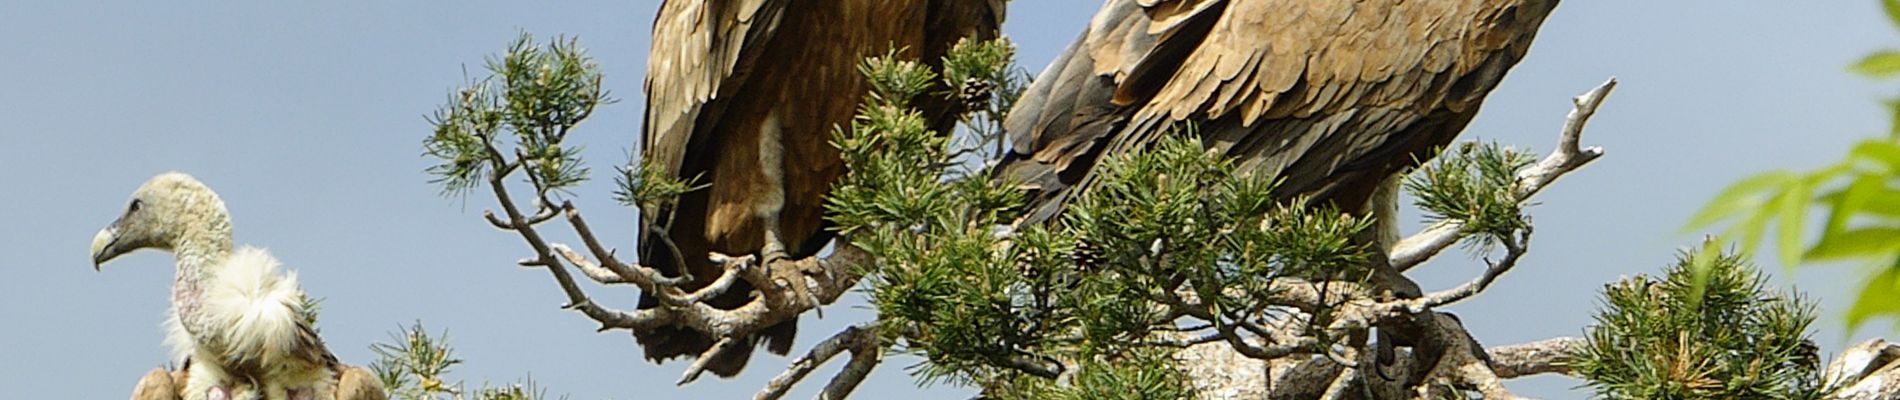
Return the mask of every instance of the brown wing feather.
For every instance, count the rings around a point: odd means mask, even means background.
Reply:
[[[865,58],[895,49],[933,65],[961,37],[991,38],[1002,18],[1001,0],[845,0],[803,3],[793,8],[788,0],[669,0],[663,4],[655,28],[647,83],[648,107],[642,155],[675,177],[699,179],[710,187],[684,195],[670,208],[649,211],[642,217],[659,227],[641,234],[640,261],[674,277],[690,273],[689,290],[711,282],[721,271],[705,259],[706,253],[753,254],[762,249],[764,232],[775,227],[793,257],[815,254],[829,239],[821,208],[832,181],[844,172],[842,162],[829,141],[833,128],[849,122],[867,86],[855,67]],[[634,333],[650,360],[699,355],[713,344],[712,338],[681,326]],[[708,362],[706,369],[724,377],[738,373],[761,338],[775,354],[789,351],[797,321],[785,321]],[[750,286],[742,282],[707,303],[715,307],[736,308],[751,301]],[[944,102],[923,102],[925,110],[940,117],[950,111]],[[660,233],[677,245],[678,256],[657,238]],[[641,308],[657,306],[657,299],[642,295]]]
[[[1284,200],[1303,195],[1356,210],[1382,178],[1427,157],[1463,129],[1484,97],[1522,55],[1557,0],[1340,1],[1110,0],[1078,43],[1057,60],[1072,65],[1078,56],[1094,60],[1092,71],[1056,64],[1035,82],[1008,122],[1015,150],[1005,161],[1001,174],[1035,191],[1038,210],[1029,221],[1053,215],[1073,186],[1086,186],[1087,172],[1102,155],[1140,151],[1180,122],[1197,122],[1209,145],[1240,161],[1244,169],[1284,179],[1277,196]],[[1099,104],[1102,90],[1113,91],[1113,105]]]
[[[642,139],[642,159],[668,174],[685,179],[706,178],[707,165],[717,148],[707,149],[708,144],[722,143],[721,130],[714,128],[730,102],[720,101],[737,95],[763,48],[775,37],[790,0],[665,0],[654,24],[646,85],[647,107]],[[640,261],[674,277],[683,274],[675,265],[684,265],[690,272],[707,263],[688,257],[676,257],[654,236],[670,226],[672,232],[691,232],[705,229],[706,197],[703,191],[684,196],[677,206],[646,210],[641,217],[656,229],[640,231]],[[682,327],[663,327],[650,332],[635,332],[635,337],[652,361],[699,354],[712,345],[710,338]],[[710,245],[697,234],[669,234],[684,254],[704,254]],[[653,307],[657,300],[643,293],[640,307]],[[736,372],[737,368],[714,364],[714,372]],[[746,288],[734,288],[743,294]]]
[[[757,49],[774,36],[780,18],[791,0],[670,0],[663,2],[654,26],[646,82],[647,106],[642,139],[643,155],[647,161],[670,173],[679,173],[687,145],[706,106],[716,98],[732,95],[737,88],[725,83],[741,80]]]

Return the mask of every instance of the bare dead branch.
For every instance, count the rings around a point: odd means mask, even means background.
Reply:
[[[1359,379],[1359,368],[1348,368],[1335,376],[1320,399],[1323,400],[1339,400],[1351,398],[1352,389],[1357,387],[1356,383]]]
[[[566,245],[558,243],[553,243],[549,246],[561,257],[581,271],[583,275],[598,283],[607,285],[632,283],[632,281],[603,267],[575,251]],[[537,259],[534,265],[540,265]]]
[[[574,309],[601,323],[601,330],[621,329],[646,330],[667,326],[682,326],[719,338],[742,337],[758,330],[796,317],[803,312],[834,301],[854,286],[859,275],[851,270],[872,261],[868,253],[840,241],[836,251],[825,257],[776,260],[766,267],[750,262],[751,257],[730,257],[725,274],[705,286],[688,291],[681,287],[690,281],[677,277],[669,277],[653,268],[617,260],[612,249],[598,240],[577,208],[570,201],[554,208],[541,202],[540,212],[564,215],[592,256],[593,260],[569,247],[546,240],[538,230],[538,224],[550,220],[542,215],[525,215],[509,194],[503,180],[506,175],[498,173],[489,177],[489,183],[503,213],[485,212],[485,219],[499,228],[518,233],[533,248],[534,256],[522,261],[520,265],[547,268],[569,300],[564,308]],[[629,312],[604,308],[589,298],[573,279],[563,262],[570,263],[590,279],[608,285],[630,284],[659,299],[662,306]],[[708,306],[704,301],[729,290],[738,279],[748,279],[768,295],[732,310]],[[801,295],[789,296],[783,292],[793,292]]]
[[[491,210],[484,210],[483,215],[484,219],[490,223],[490,224],[498,229],[505,230],[513,230],[513,227],[507,222],[502,220]]]
[[[601,329],[630,326],[639,318],[632,314],[599,306],[581,290],[572,277],[553,255],[552,249],[522,214],[513,201],[502,181],[505,176],[499,171],[490,176],[490,186],[507,216],[506,225],[509,229],[518,233],[536,252],[535,263],[545,267],[555,279],[568,298],[568,304],[562,307],[579,311],[603,325]],[[485,214],[493,215],[492,211]]]
[[[650,292],[660,292],[657,286],[676,286],[680,284],[679,280],[666,277],[657,270],[641,266],[631,266],[618,260],[613,249],[601,244],[577,208],[569,201],[561,207],[574,231],[598,261],[601,267],[619,277],[623,281],[631,282]]]
[[[1349,398],[1361,380],[1362,366],[1371,366],[1372,363],[1360,362],[1366,360],[1358,360],[1351,363],[1340,363],[1335,360],[1335,364],[1340,365],[1345,369],[1333,379],[1320,399],[1325,400],[1341,400]],[[1346,357],[1359,358],[1361,351],[1357,348],[1348,346],[1344,350]],[[1328,352],[1330,358],[1331,352]]]
[[[881,360],[882,353],[874,345],[861,351],[853,351],[852,357],[840,373],[835,376],[815,398],[821,400],[834,400],[846,398],[869,374]]]
[[[1534,342],[1489,348],[1487,352],[1490,357],[1490,368],[1501,380],[1546,373],[1569,374],[1574,373],[1565,360],[1573,351],[1583,346],[1585,342],[1582,338],[1572,337],[1559,337]]]
[[[1144,345],[1153,346],[1184,348],[1201,344],[1208,343],[1217,342],[1225,340],[1225,336],[1219,332],[1210,332],[1192,336],[1176,335],[1181,337],[1168,337],[1156,339],[1152,339],[1144,343]]]
[[[768,382],[765,386],[753,399],[758,400],[772,400],[781,398],[790,388],[802,380],[811,372],[841,352],[850,351],[854,353],[852,364],[858,364],[858,353],[882,353],[878,347],[874,330],[861,326],[852,326],[813,346],[808,353],[792,361],[786,370]],[[841,376],[853,369],[849,363]],[[867,374],[870,366],[860,366]],[[826,392],[830,393],[829,386]]]
[[[710,361],[716,359],[719,354],[729,351],[741,342],[730,337],[720,338],[720,340],[697,357],[693,363],[689,365],[678,381],[676,381],[676,386],[682,386],[696,380],[704,371]]]
[[[1527,226],[1519,231],[1517,237],[1502,240],[1506,253],[1499,261],[1493,262],[1487,260],[1488,267],[1481,275],[1466,283],[1454,288],[1428,294],[1420,298],[1409,301],[1409,312],[1416,314],[1441,306],[1464,300],[1486,289],[1498,277],[1514,268],[1518,261],[1527,251],[1532,230]]]
[[[1876,337],[1846,349],[1825,368],[1822,381],[1828,387],[1839,388],[1825,399],[1832,400],[1886,399],[1900,397],[1900,346]]]
[[[1465,224],[1458,220],[1443,220],[1431,224],[1412,236],[1407,237],[1396,243],[1390,251],[1389,259],[1395,269],[1402,272],[1421,264],[1454,244],[1463,237]]]
[[[1560,138],[1558,148],[1541,162],[1519,173],[1517,193],[1520,198],[1527,198],[1537,193],[1549,184],[1567,173],[1602,156],[1605,151],[1600,147],[1580,148],[1580,139],[1586,125],[1602,103],[1618,84],[1616,78],[1611,78],[1596,88],[1573,99],[1573,108],[1567,117]]]

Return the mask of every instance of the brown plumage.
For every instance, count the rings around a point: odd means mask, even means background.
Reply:
[[[1559,0],[1369,0],[1347,1],[1273,0],[1109,0],[1084,34],[1035,80],[1006,122],[1013,150],[1006,155],[998,174],[1032,190],[1034,207],[1028,221],[1042,221],[1055,214],[1070,193],[1087,186],[1090,171],[1103,155],[1139,151],[1182,122],[1194,122],[1210,148],[1235,160],[1243,169],[1282,179],[1274,197],[1285,201],[1303,195],[1353,211],[1359,210],[1385,178],[1434,155],[1468,124],[1485,96],[1524,55],[1544,19]]]
[[[169,371],[159,368],[150,371],[140,379],[130,398],[134,400],[182,400],[184,384],[188,379],[186,372],[182,369],[175,371]]]
[[[338,372],[338,383],[336,391],[337,400],[387,400],[387,394],[380,380],[373,371],[362,367],[347,365],[339,365]]]
[[[372,371],[361,367],[338,364],[335,400],[386,400],[387,396],[380,381]],[[139,381],[130,399],[135,400],[182,400],[185,383],[190,377],[185,369],[170,371],[160,368],[149,372]]]
[[[673,207],[646,211],[643,218],[667,229],[665,233],[679,248],[678,257],[650,232],[642,232],[640,256],[642,263],[678,277],[682,265],[695,279],[687,289],[704,286],[721,272],[705,258],[709,252],[739,255],[776,251],[793,258],[814,255],[829,241],[822,205],[832,182],[845,171],[836,149],[828,143],[834,128],[850,121],[867,86],[856,67],[865,58],[894,50],[933,65],[959,38],[993,38],[1002,18],[1003,0],[838,0],[792,4],[789,0],[670,0],[663,3],[655,25],[646,88],[648,99],[642,151],[646,161],[681,179],[694,178],[710,187],[683,195]],[[715,342],[706,335],[681,326],[634,333],[650,360],[699,355]],[[758,336],[708,362],[707,370],[722,376],[733,376],[743,367]],[[770,350],[781,355],[789,350],[797,321],[788,321],[761,332]],[[742,282],[709,303],[720,308],[735,308],[752,300],[751,288]],[[927,100],[922,106],[939,127],[949,127],[949,103]],[[640,307],[658,307],[656,299],[643,295]],[[774,240],[782,247],[767,249]]]

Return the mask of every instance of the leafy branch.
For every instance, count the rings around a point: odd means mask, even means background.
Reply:
[[[398,333],[392,333],[390,342],[373,344],[370,349],[379,356],[369,367],[393,397],[405,400],[535,400],[548,398],[545,389],[538,387],[531,377],[513,385],[495,386],[485,384],[470,392],[463,382],[450,383],[448,376],[453,367],[462,363],[461,359],[454,356],[454,350],[447,344],[447,333],[431,334],[418,322],[401,328]]]

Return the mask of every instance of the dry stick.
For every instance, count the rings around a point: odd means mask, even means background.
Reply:
[[[594,255],[601,266],[623,280],[632,282],[646,290],[652,290],[654,285],[676,286],[681,282],[677,279],[668,278],[655,269],[637,265],[630,266],[618,260],[614,255],[614,251],[600,243],[576,207],[570,202],[565,202],[561,208],[577,235],[581,238],[582,242]]]
[[[691,292],[680,289],[686,280],[666,276],[650,267],[622,262],[614,257],[614,251],[598,241],[576,207],[570,202],[557,207],[543,205],[541,214],[564,215],[596,260],[591,260],[567,246],[546,241],[535,228],[537,222],[550,219],[541,215],[525,216],[508,194],[502,180],[512,168],[497,168],[498,172],[490,177],[490,184],[507,218],[499,217],[489,210],[484,217],[499,228],[518,232],[536,253],[534,257],[521,261],[522,266],[547,267],[569,298],[568,308],[577,309],[603,325],[599,329],[649,329],[670,325],[684,326],[718,338],[739,337],[797,316],[803,312],[833,301],[854,286],[859,276],[848,270],[872,260],[867,254],[846,244],[827,256],[774,261],[771,270],[785,271],[787,280],[796,285],[806,281],[799,274],[814,274],[817,278],[819,292],[812,296],[787,296],[779,291],[795,291],[802,288],[767,285],[774,277],[752,263],[750,257],[711,256],[727,265],[723,275],[707,286]],[[561,261],[572,263],[587,277],[603,284],[631,284],[660,300],[663,306],[628,312],[604,308],[592,301],[578,286]],[[727,291],[739,279],[745,279],[769,294],[735,309],[718,309],[702,302]]]
[[[859,326],[851,326],[828,339],[817,344],[806,354],[792,361],[787,370],[770,380],[754,398],[756,400],[769,400],[781,398],[792,386],[801,381],[811,372],[841,352],[848,351],[858,352],[866,343],[875,344],[875,333],[867,328]]]
[[[524,215],[508,193],[502,179],[515,169],[511,164],[495,161],[497,167],[489,182],[507,217],[503,219],[490,210],[483,217],[498,228],[517,232],[534,249],[535,257],[521,261],[521,265],[547,268],[570,300],[564,307],[574,309],[601,323],[600,330],[619,329],[643,330],[669,325],[685,326],[721,340],[699,356],[682,377],[678,384],[690,383],[701,375],[707,363],[720,353],[738,346],[741,341],[733,339],[797,316],[803,312],[831,302],[855,285],[860,276],[854,268],[872,261],[871,256],[841,240],[837,250],[825,257],[773,261],[771,268],[754,264],[753,257],[709,256],[726,267],[722,275],[708,285],[688,293],[680,288],[687,280],[669,277],[650,267],[619,261],[612,250],[599,242],[572,202],[563,203],[557,210],[544,197],[535,216]],[[585,276],[602,284],[631,284],[660,300],[662,307],[627,312],[601,307],[586,295],[562,265],[563,260],[574,265]],[[825,390],[826,396],[840,397],[856,387],[882,358],[874,335],[863,329],[855,329],[842,336],[854,356],[843,372],[833,378]],[[595,257],[595,261],[563,244],[546,242],[534,226],[564,213],[582,242]],[[728,310],[710,307],[702,302],[729,290],[738,279],[745,279],[766,294],[739,308]],[[788,387],[810,370],[789,377],[782,385]],[[817,282],[815,294],[807,292],[807,276]],[[775,279],[786,281],[791,285],[772,285]],[[821,363],[839,350],[833,350],[817,363]],[[785,292],[807,294],[789,297]]]
[[[489,178],[490,186],[508,217],[505,222],[497,218],[491,210],[483,214],[491,223],[506,222],[497,225],[516,232],[534,249],[537,257],[530,262],[521,263],[537,265],[548,269],[570,301],[563,308],[574,309],[601,323],[603,330],[615,325],[630,325],[635,317],[625,312],[598,306],[582,291],[557,258],[553,256],[550,248],[512,200],[502,179],[515,169],[514,165],[502,161],[498,152],[492,146],[488,148],[496,168]]]
[[[741,342],[729,337],[721,339],[714,345],[697,358],[685,371],[680,379],[676,383],[677,386],[682,386],[696,380],[704,371],[704,370],[713,359],[715,355],[739,344]]]
[[[844,399],[866,378],[875,366],[881,362],[882,352],[873,345],[860,345],[867,348],[862,348],[853,351],[852,358],[846,365],[826,386],[815,398],[821,400]],[[873,340],[859,339],[867,343],[873,343]],[[863,335],[868,337],[873,335]]]
[[[1501,260],[1494,262],[1487,260],[1488,268],[1478,277],[1460,286],[1433,293],[1408,301],[1408,311],[1414,314],[1424,312],[1433,308],[1461,301],[1485,290],[1498,277],[1512,269],[1526,252],[1532,229],[1527,226],[1518,232],[1518,236],[1514,238],[1506,238],[1503,242],[1507,253]]]
[[[1526,200],[1560,177],[1602,156],[1605,151],[1600,147],[1581,148],[1579,142],[1585,126],[1617,84],[1617,79],[1611,78],[1600,86],[1573,99],[1573,108],[1568,115],[1555,151],[1537,164],[1520,172],[1515,189],[1515,197],[1520,201]],[[1389,258],[1394,267],[1402,272],[1423,263],[1465,236],[1464,223],[1455,219],[1436,223],[1394,245]]]
[[[1338,363],[1345,368],[1329,385],[1320,400],[1338,400],[1347,399],[1351,394],[1351,389],[1355,387],[1354,381],[1360,381],[1359,377],[1363,367],[1369,366],[1376,368],[1376,366],[1362,362],[1357,362],[1352,365],[1348,365],[1344,363]],[[1344,351],[1357,358],[1358,349],[1348,346]]]
[[[1577,337],[1558,337],[1534,342],[1495,347],[1486,350],[1490,357],[1490,368],[1501,380],[1546,373],[1573,374],[1574,370],[1566,363],[1566,359],[1575,351],[1585,346],[1585,340]]]

